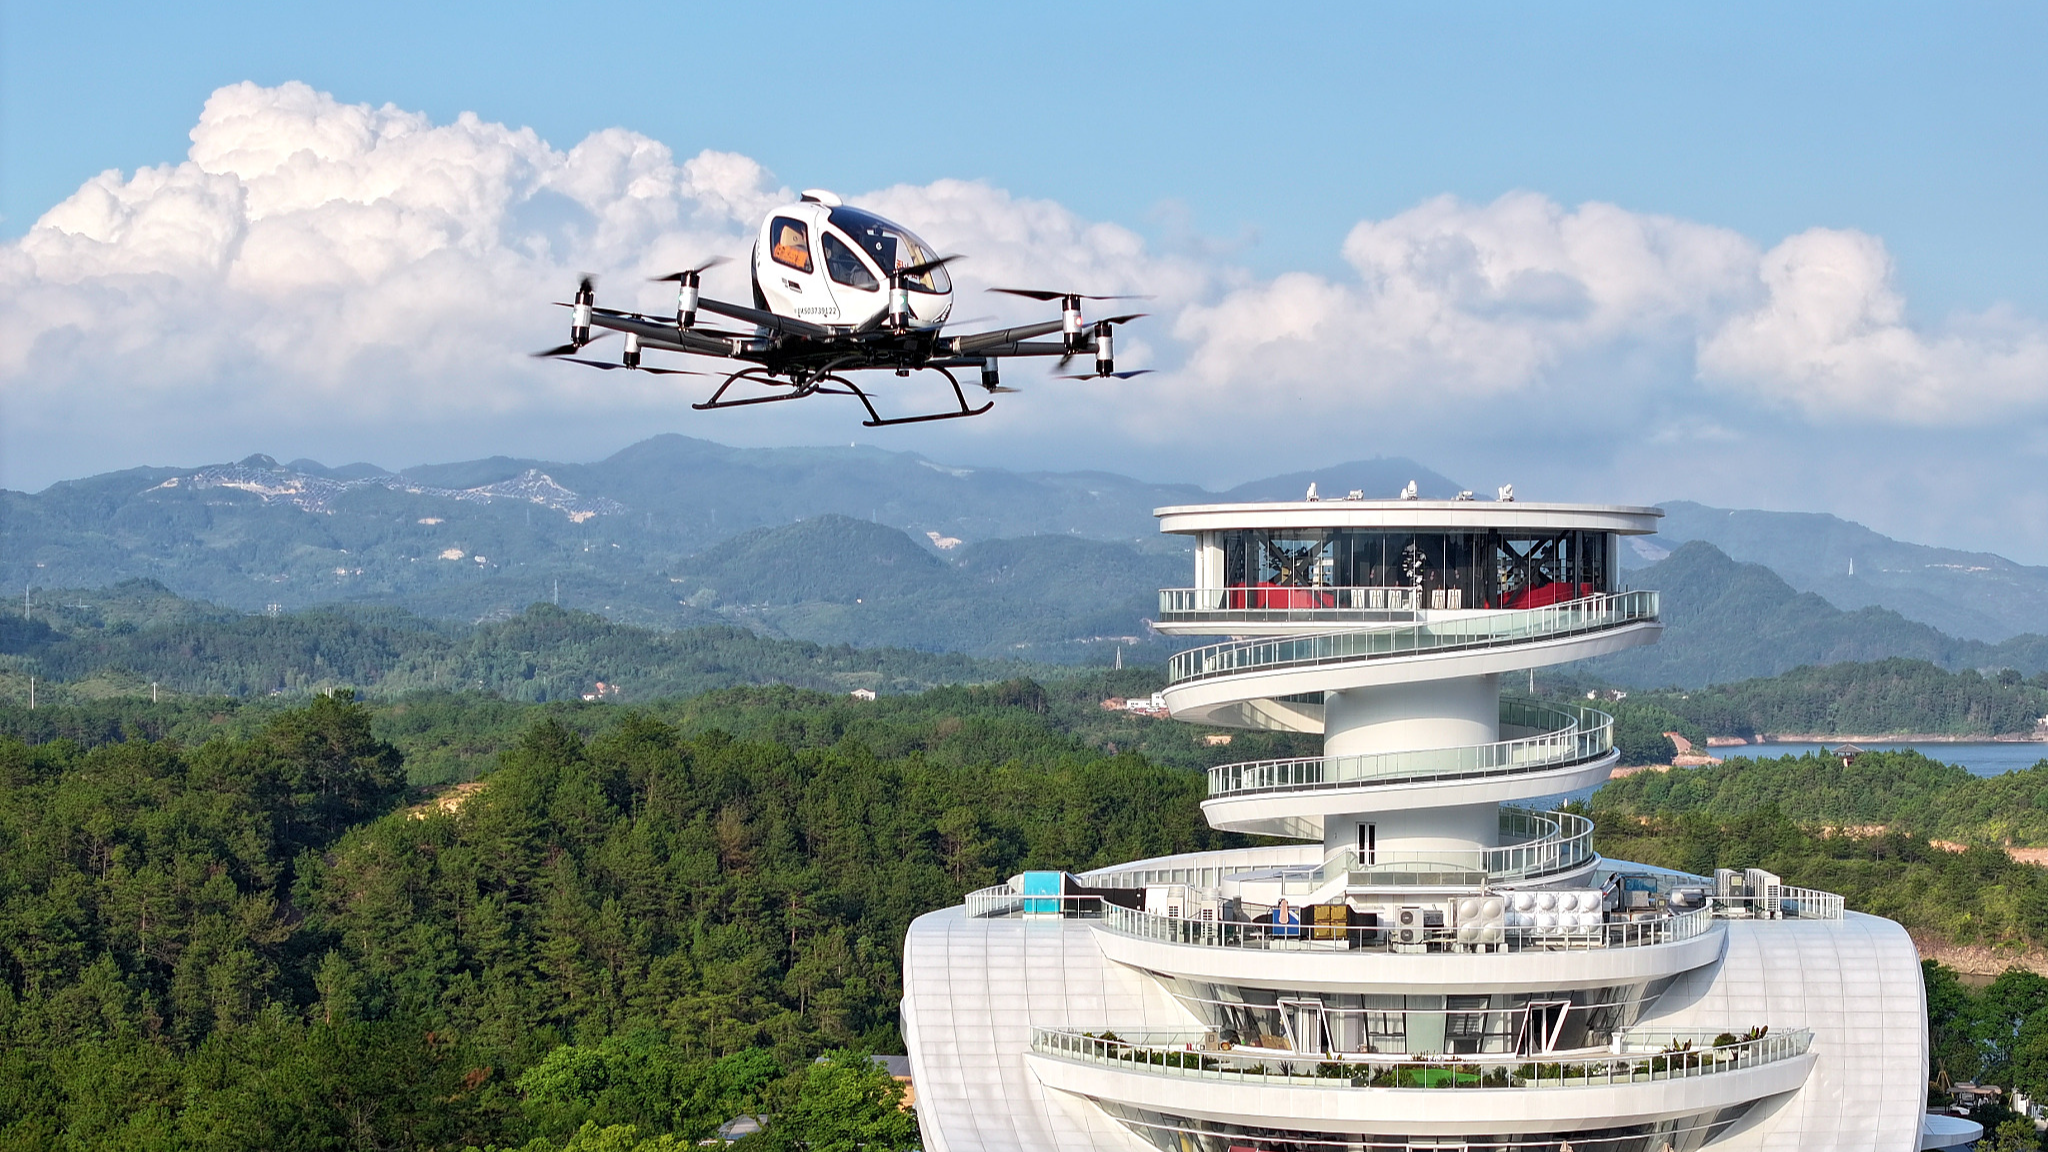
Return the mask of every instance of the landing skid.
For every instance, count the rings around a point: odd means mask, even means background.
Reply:
[[[729,375],[707,401],[691,405],[694,410],[712,410],[799,399],[819,392],[822,379],[804,383],[781,380],[759,369],[747,369]],[[790,391],[776,395],[759,396],[733,400],[722,399],[735,383],[746,380],[776,387],[787,387]]]
[[[691,405],[695,410],[711,410],[798,399],[815,394],[850,395],[858,398],[870,417],[862,425],[870,428],[962,418],[983,414],[994,406],[993,399],[977,408],[969,404],[957,379],[948,369],[932,366],[925,370],[937,371],[946,378],[954,394],[959,409],[908,417],[882,418],[869,394],[846,378],[828,373],[803,382],[784,380],[758,369],[748,369],[730,375],[706,402]],[[723,398],[730,387],[743,380],[789,389],[780,394],[729,400]]]

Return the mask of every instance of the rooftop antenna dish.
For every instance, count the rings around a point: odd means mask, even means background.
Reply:
[[[1513,502],[1515,498],[1513,485],[1511,483],[1499,486],[1497,493],[1497,500],[1501,502]]]
[[[1419,499],[1419,494],[1418,483],[1411,479],[1400,494],[1400,499],[1405,500],[1415,500]]]

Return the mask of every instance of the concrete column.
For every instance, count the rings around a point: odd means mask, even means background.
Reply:
[[[1223,576],[1224,558],[1219,534],[1213,531],[1198,533],[1195,560],[1195,580],[1193,587],[1201,589],[1216,589],[1224,586]]]
[[[1325,755],[1336,756],[1463,747],[1499,741],[1499,676],[1491,674],[1328,693],[1325,698]],[[1371,838],[1380,852],[1456,851],[1498,846],[1498,804],[1408,809],[1398,791],[1381,798],[1387,809],[1325,818],[1325,849],[1360,846],[1362,826],[1372,826]]]
[[[1368,843],[1380,853],[1441,851],[1464,852],[1499,846],[1499,804],[1484,803],[1475,805],[1356,813],[1325,818],[1325,853],[1340,848],[1359,848],[1363,859]],[[1398,799],[1389,799],[1389,805],[1399,804]],[[1362,835],[1361,828],[1371,829]]]
[[[1435,680],[1327,693],[1324,702],[1325,755],[1337,756],[1408,750],[1447,748],[1493,743],[1499,740],[1499,677],[1495,673],[1482,676]]]

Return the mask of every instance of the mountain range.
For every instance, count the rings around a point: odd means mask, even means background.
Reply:
[[[393,606],[430,617],[474,622],[506,618],[542,601],[652,628],[739,623],[773,636],[1071,660],[1089,658],[1096,637],[1143,636],[1157,588],[1184,583],[1185,542],[1159,536],[1151,511],[1163,505],[1216,500],[1298,498],[1313,481],[1325,491],[1365,490],[1391,496],[1413,479],[1427,495],[1455,495],[1453,482],[1408,460],[1380,458],[1256,481],[1221,493],[1103,473],[1027,473],[958,467],[876,448],[740,449],[664,434],[590,465],[503,458],[384,471],[369,465],[280,464],[267,456],[194,469],[140,468],[57,484],[38,493],[0,492],[0,576],[15,588],[94,588],[142,577],[176,593],[245,612],[285,612],[327,603]]]
[[[1099,472],[1026,472],[960,467],[874,447],[743,449],[665,434],[590,464],[499,458],[388,471],[369,465],[281,464],[266,456],[199,468],[139,468],[54,485],[38,493],[0,492],[0,574],[48,612],[54,588],[105,588],[137,577],[231,613],[285,614],[318,605],[398,609],[425,619],[477,624],[509,620],[539,601],[653,630],[739,625],[769,638],[963,653],[978,657],[1069,663],[1156,660],[1168,645],[1146,631],[1156,589],[1186,581],[1186,542],[1157,533],[1152,509],[1185,502],[1299,498],[1307,489],[1391,496],[1413,479],[1426,497],[1455,495],[1457,483],[1408,459],[1370,459],[1266,478],[1220,492]],[[1629,582],[1665,591],[1665,642],[1601,661],[1587,670],[1625,684],[1690,685],[1773,674],[1801,664],[1907,656],[1949,667],[2042,669],[2048,571],[1990,555],[1908,544],[1829,515],[1721,509],[1673,500],[1658,535],[1629,541]]]
[[[1683,501],[1668,501],[1658,535],[1634,539],[1624,553],[1624,563],[1650,564],[1684,541],[1705,541],[1734,559],[1766,565],[1797,590],[1816,593],[1840,609],[1886,608],[1957,637],[1995,643],[2023,633],[2048,631],[2048,567],[2025,566],[1995,554],[1934,547],[1895,540],[1865,526],[1827,514],[1724,509]]]
[[[1683,543],[1657,563],[1628,574],[1631,585],[1658,590],[1665,631],[1659,643],[1588,661],[1580,672],[1629,686],[1687,688],[1780,674],[1802,666],[1903,658],[1925,660],[1948,670],[2012,668],[2031,675],[2048,669],[2048,636],[2020,633],[1996,644],[1954,637],[1888,608],[1869,606],[1844,611],[1817,593],[1799,590],[1768,566],[1735,560],[1704,540]]]

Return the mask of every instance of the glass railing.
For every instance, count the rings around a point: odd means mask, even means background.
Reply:
[[[1793,1059],[1809,1052],[1813,1033],[1807,1029],[1747,1034],[1633,1030],[1618,1036],[1613,1049],[1599,1053],[1395,1057],[1364,1055],[1336,1057],[1254,1047],[1222,1046],[1208,1033],[1088,1033],[1076,1030],[1039,1028],[1032,1031],[1032,1050],[1042,1055],[1153,1075],[1298,1087],[1428,1089],[1534,1089],[1645,1084],[1733,1073]]]
[[[1560,812],[1539,812],[1503,804],[1499,809],[1498,826],[1503,845],[1497,848],[1458,850],[1373,851],[1363,860],[1357,850],[1348,846],[1315,862],[1291,864],[1247,864],[1215,869],[1189,868],[1184,861],[1169,869],[1121,868],[1091,873],[1091,883],[1099,886],[1131,888],[1154,884],[1191,884],[1208,888],[1232,876],[1254,873],[1281,883],[1281,892],[1291,897],[1313,893],[1339,873],[1348,873],[1353,885],[1429,885],[1470,886],[1524,882],[1578,868],[1596,859],[1591,844],[1594,823],[1581,816]]]
[[[1171,684],[1273,669],[1348,663],[1364,660],[1510,646],[1617,628],[1658,619],[1658,594],[1651,591],[1634,591],[1581,599],[1534,609],[1485,613],[1427,624],[1323,633],[1309,636],[1230,642],[1191,649],[1172,656],[1169,668]]]
[[[1449,595],[1439,590],[1430,595],[1412,587],[1256,586],[1215,589],[1160,589],[1159,594],[1159,623],[1409,622],[1433,599],[1435,608],[1463,607],[1462,598],[1455,590]]]
[[[1311,892],[1337,870],[1348,872],[1350,887],[1506,884],[1533,880],[1577,869],[1598,859],[1592,847],[1593,822],[1584,817],[1564,812],[1541,813],[1504,805],[1499,809],[1499,826],[1504,846],[1482,849],[1380,850],[1364,853],[1348,848],[1328,860],[1316,873],[1282,886],[1289,894]]]
[[[1414,954],[1576,952],[1675,944],[1702,935],[1719,916],[1716,908],[1589,925],[1470,925],[1436,928],[1304,923],[1276,925],[1269,919],[1250,920],[1168,916],[1113,904],[1098,895],[1023,895],[999,885],[968,895],[965,908],[969,917],[1067,919],[1087,920],[1119,935],[1179,945],[1264,951],[1395,953]]]
[[[1712,908],[1639,920],[1620,920],[1588,926],[1506,926],[1498,924],[1431,928],[1308,923],[1277,925],[1266,919],[1248,921],[1171,917],[1110,905],[1095,897],[1061,897],[1074,903],[1055,914],[1100,921],[1104,928],[1122,935],[1180,945],[1270,951],[1400,953],[1416,954],[1570,952],[1653,946],[1681,942],[1705,933],[1715,918]]]
[[[1209,795],[1213,797],[1401,784],[1422,781],[1523,774],[1588,762],[1607,755],[1613,749],[1613,719],[1603,712],[1574,706],[1549,707],[1508,700],[1501,705],[1501,724],[1543,729],[1538,735],[1483,745],[1348,756],[1281,759],[1222,765],[1209,770]]]

